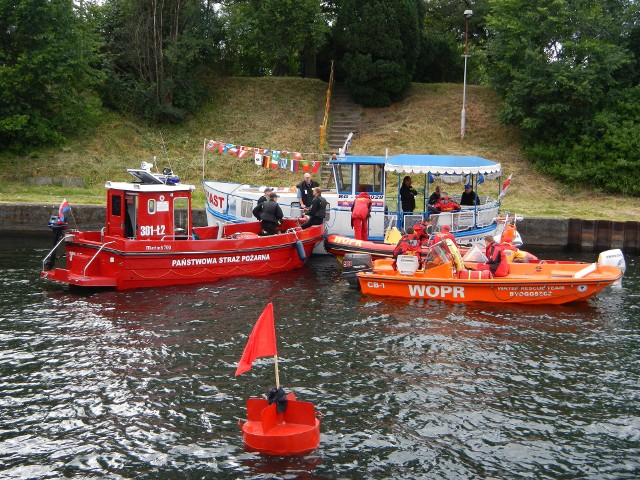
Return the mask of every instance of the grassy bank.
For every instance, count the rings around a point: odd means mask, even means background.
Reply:
[[[159,168],[171,166],[184,182],[199,185],[202,175],[204,138],[248,146],[308,152],[318,152],[319,125],[322,121],[326,84],[316,80],[293,78],[213,78],[208,83],[211,94],[197,114],[183,125],[154,128],[129,118],[108,113],[93,134],[69,140],[64,146],[41,149],[24,155],[0,155],[0,171],[4,179],[0,184],[0,202],[46,202],[54,204],[66,197],[73,203],[104,204],[104,181],[109,180],[129,180],[126,168],[138,167],[141,161],[152,161],[156,155]],[[506,210],[530,216],[625,220],[640,220],[640,202],[633,198],[613,198],[591,191],[570,189],[536,173],[521,154],[517,130],[498,123],[498,100],[491,90],[483,87],[467,87],[467,127],[465,139],[460,139],[461,86],[448,84],[414,84],[403,101],[384,109],[365,109],[361,131],[352,142],[351,153],[383,155],[387,147],[390,154],[403,153],[464,154],[482,156],[502,163],[504,174],[514,173],[511,186],[503,204]],[[291,185],[299,181],[300,174],[256,167],[251,158],[237,159],[229,155],[206,152],[205,157],[205,178],[260,184]],[[28,183],[27,179],[40,177],[71,177],[83,179],[84,187],[36,186]],[[498,186],[487,185],[478,193],[496,195]],[[198,187],[195,197],[195,205],[204,206],[202,190]],[[461,186],[452,186],[451,193],[459,193]]]

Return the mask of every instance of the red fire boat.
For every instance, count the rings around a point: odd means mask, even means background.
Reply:
[[[77,287],[105,287],[120,290],[137,288],[210,282],[226,277],[263,275],[294,269],[305,264],[316,244],[323,240],[325,229],[324,224],[302,230],[297,219],[284,219],[276,235],[260,236],[260,221],[237,224],[221,224],[205,227],[194,227],[192,221],[192,193],[195,187],[181,183],[169,168],[161,174],[151,173],[151,165],[144,162],[142,168],[126,170],[135,178],[134,182],[107,182],[106,226],[98,231],[66,230],[67,226],[59,217],[52,217],[49,226],[54,230],[54,246],[43,261],[41,278]],[[64,243],[66,268],[55,268],[56,251]]]

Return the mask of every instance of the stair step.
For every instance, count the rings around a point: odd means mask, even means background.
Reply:
[[[362,116],[362,107],[353,101],[345,85],[341,83],[335,83],[333,89],[331,99],[331,126],[328,133],[327,138],[330,150],[334,152],[343,147],[345,141],[350,133],[357,133],[361,124]],[[329,181],[332,173],[327,164],[327,169],[321,168],[321,179]]]

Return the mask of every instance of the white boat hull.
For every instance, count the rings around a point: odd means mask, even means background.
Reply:
[[[207,221],[210,226],[222,222],[244,222],[256,220],[252,212],[265,188],[236,183],[213,181],[203,181],[203,187],[205,192]],[[497,220],[499,204],[497,202],[477,210],[470,208],[454,213],[445,213],[430,216],[436,230],[443,225],[450,225],[458,243],[465,244],[483,243],[485,235],[495,235],[500,233],[500,225]],[[351,225],[351,205],[354,200],[354,195],[338,194],[335,190],[323,192],[323,197],[329,202],[325,220],[327,227],[327,234],[338,234],[346,236],[353,236],[353,229]],[[385,213],[384,197],[380,195],[371,195],[373,203],[369,225],[369,240],[382,241],[388,228],[396,227],[398,218],[398,213]],[[286,218],[301,218],[302,213],[295,189],[280,188],[276,190],[279,196],[278,201]],[[423,218],[422,214],[404,215],[405,223],[415,223]],[[318,244],[313,253],[326,254],[323,244]]]

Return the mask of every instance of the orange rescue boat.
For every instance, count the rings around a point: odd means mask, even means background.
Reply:
[[[480,302],[538,304],[560,304],[588,300],[610,285],[621,279],[624,271],[616,266],[593,263],[559,263],[542,261],[538,263],[510,263],[508,276],[495,278],[487,271],[476,270],[477,263],[464,262],[454,245],[443,242],[434,246],[422,263],[417,256],[399,256],[396,264],[392,258],[373,261],[371,268],[356,266],[355,276],[363,294],[373,295],[440,300],[459,303]]]

